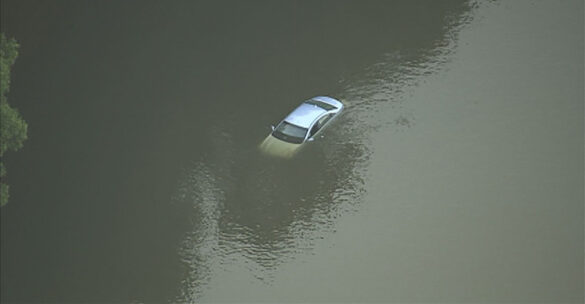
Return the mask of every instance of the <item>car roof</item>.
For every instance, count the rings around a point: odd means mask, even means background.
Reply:
[[[303,103],[287,116],[284,120],[289,123],[305,128],[309,128],[316,118],[327,111],[315,105],[307,104],[308,103]]]

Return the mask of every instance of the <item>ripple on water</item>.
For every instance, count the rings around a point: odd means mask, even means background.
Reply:
[[[334,95],[344,102],[346,109],[326,132],[324,137],[305,147],[286,143],[268,136],[254,149],[243,148],[232,140],[230,128],[215,131],[214,153],[188,166],[175,199],[192,205],[192,230],[185,235],[180,251],[187,272],[177,300],[181,302],[195,301],[215,274],[235,265],[248,269],[257,279],[268,283],[278,266],[310,251],[319,240],[334,232],[337,218],[358,210],[363,193],[370,153],[368,141],[373,131],[382,126],[389,126],[396,131],[404,131],[415,126],[415,118],[408,108],[408,92],[437,72],[449,58],[456,42],[456,31],[469,19],[455,18],[455,23],[442,41],[431,49],[409,50],[408,54],[397,52],[385,54],[378,62],[351,78],[344,79],[345,88]],[[277,160],[265,155],[278,156]]]

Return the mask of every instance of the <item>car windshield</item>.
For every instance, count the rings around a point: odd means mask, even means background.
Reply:
[[[283,121],[273,132],[272,135],[284,141],[298,144],[302,143],[305,137],[308,130],[305,128],[300,127]]]
[[[312,99],[305,102],[305,103],[313,105],[315,105],[322,108],[327,111],[329,111],[335,109],[336,109],[336,107],[332,105],[316,100]]]

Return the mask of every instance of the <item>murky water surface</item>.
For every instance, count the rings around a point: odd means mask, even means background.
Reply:
[[[26,1],[2,1],[2,31],[17,38],[23,46],[15,68],[9,99],[29,121],[29,139],[23,151],[6,155],[12,194],[10,204],[2,209],[1,298],[7,302],[565,302],[583,302],[583,173],[584,51],[583,3],[579,1],[330,1],[294,2]],[[283,144],[268,137],[269,129],[306,98],[326,94],[342,100],[347,108],[316,140],[301,147]],[[285,157],[274,157],[258,150],[259,146]]]

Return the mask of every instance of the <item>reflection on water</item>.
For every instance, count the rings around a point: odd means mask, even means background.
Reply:
[[[429,185],[438,188],[435,178],[456,189],[473,194],[482,166],[504,160],[551,171],[551,183],[532,193],[537,184],[517,171],[500,178],[496,168],[483,177],[485,193],[508,189],[512,201],[552,190],[540,202],[541,214],[557,212],[560,220],[568,209],[551,209],[543,200],[558,201],[571,178],[561,173],[575,167],[568,158],[574,146],[562,146],[562,133],[541,127],[545,145],[539,145],[534,126],[543,120],[572,127],[562,114],[581,107],[557,101],[581,94],[559,95],[561,82],[583,82],[570,72],[583,66],[582,60],[555,60],[582,49],[582,31],[566,31],[570,23],[557,23],[568,14],[552,4],[533,10],[539,3],[504,4],[502,19],[488,19],[497,24],[463,62],[470,68],[445,83],[432,86],[453,55],[462,26],[479,35],[468,23],[476,7],[493,6],[489,0],[297,1],[169,1],[144,1],[138,11],[133,1],[52,1],[45,11],[36,1],[2,0],[2,29],[22,42],[23,55],[16,67],[11,95],[32,125],[31,142],[6,165],[27,170],[10,170],[15,202],[2,211],[2,302],[159,302],[238,301],[240,290],[275,290],[263,298],[278,299],[299,290],[282,284],[282,276],[301,278],[307,273],[290,271],[301,264],[320,267],[312,282],[331,277],[339,290],[362,290],[361,299],[380,302],[389,298],[372,291],[390,284],[398,291],[403,281],[412,289],[402,295],[415,295],[430,265],[417,264],[418,275],[402,280],[412,272],[409,266],[423,260],[444,270],[447,261],[459,267],[455,246],[429,246],[426,240],[445,240],[430,234],[419,238],[419,248],[408,243],[421,220],[402,227],[410,233],[394,230],[397,221],[410,221],[395,209],[400,189],[405,202],[427,196],[434,200],[434,191],[420,191],[423,172]],[[413,170],[426,156],[444,164],[432,145],[419,144],[453,133],[453,128],[437,128],[429,133],[429,112],[442,122],[479,109],[490,110],[492,115],[483,116],[486,126],[470,124],[488,138],[500,130],[510,136],[486,143],[469,135],[470,142],[457,147],[473,147],[484,157],[496,146],[501,158],[480,158],[461,153],[477,174],[469,174],[442,166]],[[300,100],[322,94],[336,96],[347,106],[317,140],[298,149],[266,138],[270,125],[297,106]],[[537,237],[525,238],[536,246],[508,247],[515,238],[505,238],[504,249],[540,250],[543,254],[531,256],[535,265],[569,235],[536,223],[537,205],[515,205],[510,222],[532,216],[534,222],[524,227],[527,236],[539,232],[550,236],[550,243],[539,243]],[[368,264],[352,260],[329,264],[322,248],[346,238],[350,243],[363,236],[371,240],[333,249],[363,249],[385,242]],[[444,107],[449,94],[434,94],[438,90],[457,92],[452,99],[493,94],[481,90],[507,85],[509,97],[543,95],[539,105],[517,100],[490,102],[490,95],[478,100],[493,106],[475,107],[463,102]],[[510,292],[508,283],[550,272],[556,262],[542,264],[531,273],[531,263],[519,254],[497,265],[504,269],[521,259],[525,273],[498,282],[500,292]],[[471,86],[460,80],[469,75],[488,81],[516,68],[517,60],[526,71],[500,79],[489,86]],[[421,284],[436,287],[436,280],[462,275],[443,288],[444,293],[462,289],[456,284],[467,278],[468,272],[446,272]],[[384,265],[395,281],[385,282],[386,273],[371,276],[368,285],[360,280],[362,268],[375,270]],[[493,258],[487,241],[468,251],[478,261]],[[430,201],[411,214],[424,219],[444,206]],[[388,203],[379,218],[360,217],[380,205],[371,204],[370,196]],[[500,239],[515,226],[498,225],[501,231],[466,235]],[[487,280],[468,280],[485,293],[494,291],[479,285],[505,276],[503,271]],[[382,230],[409,239],[399,244],[375,234]],[[434,252],[441,248],[444,257],[412,259],[412,254]],[[550,66],[551,76],[530,78],[530,72]],[[487,209],[467,205],[470,222]],[[482,219],[489,229],[498,212],[507,215],[503,208]],[[456,233],[474,226],[463,221],[451,226]],[[482,56],[494,50],[511,57],[502,62],[500,56]],[[350,280],[335,279],[342,267]],[[454,147],[451,137],[443,137],[442,145]],[[569,5],[570,11],[582,10],[582,3]],[[260,152],[258,145],[265,151],[286,157],[271,157]],[[463,190],[455,182],[469,180]],[[416,302],[420,297],[395,297]],[[461,241],[460,250],[474,242]],[[571,22],[582,25],[582,15]],[[508,120],[495,117],[501,110]],[[445,194],[442,204],[454,198]],[[541,107],[552,99],[555,106]],[[505,123],[491,129],[491,122]],[[527,14],[534,20],[525,25]]]
[[[415,120],[405,101],[410,90],[440,69],[443,63],[447,62],[456,42],[457,31],[470,20],[471,10],[448,19],[443,37],[435,42],[432,47],[405,51],[395,51],[384,55],[378,62],[342,81],[343,91],[331,93],[339,97],[347,107],[333,127],[328,129],[319,140],[305,146],[289,144],[268,136],[259,145],[260,150],[240,147],[231,137],[229,127],[210,137],[216,138],[214,155],[198,161],[187,169],[177,200],[193,205],[192,219],[193,229],[185,238],[180,251],[188,269],[177,301],[194,301],[204,293],[206,285],[216,272],[227,271],[229,265],[237,264],[244,267],[259,280],[270,282],[270,278],[279,265],[309,251],[316,241],[335,231],[336,219],[358,208],[364,185],[369,156],[368,137],[373,130],[389,124],[398,132],[413,127]]]
[[[368,135],[378,127],[391,124],[397,132],[414,126],[414,118],[404,101],[408,91],[441,68],[442,63],[446,62],[455,44],[456,31],[470,18],[466,15],[448,24],[444,39],[438,40],[432,49],[421,49],[407,53],[395,52],[384,55],[379,62],[354,75],[355,79],[343,79],[344,90],[333,95],[340,96],[346,106],[345,110],[332,128],[328,128],[323,137],[300,150],[300,145],[292,145],[268,136],[260,145],[260,153],[254,149],[242,151],[230,137],[231,130],[223,130],[212,136],[216,141],[213,156],[196,162],[188,169],[177,199],[193,205],[192,223],[194,229],[186,236],[180,251],[188,270],[178,300],[194,301],[201,295],[212,276],[234,263],[245,266],[258,280],[269,280],[279,264],[295,258],[297,254],[309,251],[316,241],[335,231],[335,219],[356,209],[362,195],[369,155]],[[280,156],[279,158],[266,157],[265,154]]]
[[[185,263],[190,266],[188,275],[183,282],[184,286],[182,290],[181,299],[192,301],[196,298],[193,296],[199,293],[212,268],[218,263],[216,261],[219,243],[218,238],[218,221],[220,205],[224,200],[222,190],[215,176],[204,166],[200,164],[195,167],[192,173],[185,178],[185,183],[191,185],[186,187],[182,188],[177,199],[193,201],[195,210],[192,215],[193,231],[187,234],[183,242],[181,251],[182,257]]]
[[[223,136],[216,136],[216,150],[211,157],[196,163],[187,171],[175,200],[192,204],[193,208],[192,220],[193,230],[185,237],[180,254],[188,267],[188,274],[185,279],[178,300],[194,301],[202,291],[211,275],[232,261],[241,261],[257,279],[267,280],[278,265],[311,248],[314,241],[333,229],[334,219],[351,208],[351,204],[357,202],[361,193],[362,177],[356,172],[367,157],[363,145],[339,139],[352,137],[341,129],[337,132],[327,132],[325,138],[314,142],[296,157],[287,159],[268,157],[254,149],[238,152],[228,132],[222,131]],[[323,149],[329,145],[333,149]]]

